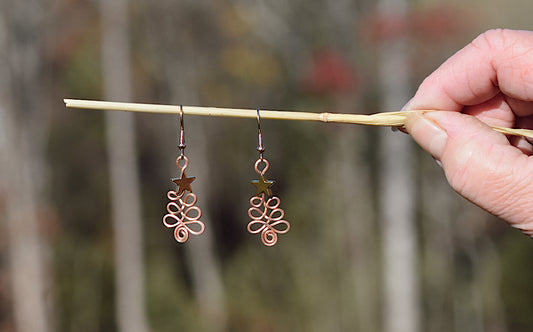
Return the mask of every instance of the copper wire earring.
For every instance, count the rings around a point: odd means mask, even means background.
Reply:
[[[257,189],[256,194],[250,200],[251,206],[248,211],[248,215],[252,219],[248,224],[247,228],[250,233],[255,234],[261,233],[261,239],[264,245],[271,246],[277,244],[278,234],[286,234],[290,229],[290,223],[283,219],[285,214],[284,210],[280,208],[280,198],[272,194],[271,188],[275,181],[267,180],[265,174],[269,167],[269,162],[263,156],[265,149],[263,145],[263,140],[260,123],[260,112],[257,108],[258,135],[259,143],[257,149],[259,156],[255,163],[255,171],[259,174],[260,178],[251,182]]]
[[[180,104],[180,133],[178,146],[180,153],[176,160],[176,164],[180,171],[180,178],[172,178],[172,180],[177,186],[177,191],[169,190],[167,196],[170,201],[167,205],[167,213],[163,218],[163,224],[168,228],[174,228],[174,236],[176,240],[181,243],[186,242],[189,237],[189,233],[196,235],[202,234],[205,230],[205,226],[203,222],[199,220],[202,216],[202,212],[200,208],[196,206],[197,197],[192,191],[191,184],[195,179],[195,177],[186,177],[185,170],[188,165],[188,158],[183,154],[186,147],[184,136],[183,107]]]

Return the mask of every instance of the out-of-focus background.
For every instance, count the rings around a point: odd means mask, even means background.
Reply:
[[[190,161],[187,175],[197,177],[192,187],[204,212],[205,233],[179,245],[162,221],[176,169],[178,116],[65,109],[62,98],[71,98],[244,108],[363,113],[399,110],[412,95],[420,81],[457,50],[488,28],[532,29],[533,2],[525,0],[410,1],[404,0],[218,0],[59,0],[53,1],[1,0],[0,9],[0,331],[94,331],[410,331],[527,331],[533,326],[533,245],[531,240],[459,197],[446,184],[442,170],[405,135],[378,127],[269,120],[262,120],[266,156],[271,165],[267,177],[277,181],[273,188],[293,228],[272,248],[263,247],[258,236],[247,233],[249,199],[254,193],[257,136],[255,119],[185,117],[186,154]]]

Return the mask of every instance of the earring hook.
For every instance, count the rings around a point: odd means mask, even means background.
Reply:
[[[258,107],[257,110],[257,114],[258,132],[258,137],[259,143],[257,149],[257,150],[259,153],[261,161],[263,158],[263,154],[265,150],[265,148],[263,144],[263,138],[261,130],[260,119],[260,111]]]
[[[186,147],[184,136],[184,116],[183,107],[184,106],[180,105],[180,135],[178,147],[180,149],[181,155],[182,156],[184,156],[184,150]]]

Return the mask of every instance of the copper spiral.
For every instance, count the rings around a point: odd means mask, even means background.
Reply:
[[[248,215],[252,219],[248,224],[247,228],[250,233],[255,234],[261,233],[261,239],[264,245],[271,246],[277,244],[278,234],[286,234],[290,229],[290,223],[283,219],[285,214],[284,210],[280,208],[280,201],[279,197],[274,196],[267,199],[265,193],[261,193],[259,196],[255,196],[250,199],[251,206],[248,211]]]
[[[248,215],[252,220],[248,223],[247,228],[250,233],[255,234],[261,233],[261,239],[264,245],[268,246],[272,246],[276,244],[278,239],[278,234],[286,234],[290,229],[290,223],[283,219],[285,214],[284,210],[280,208],[280,198],[273,195],[270,188],[275,182],[265,178],[265,174],[269,167],[269,162],[263,156],[265,149],[263,144],[263,140],[260,123],[260,112],[257,108],[258,136],[259,142],[257,149],[259,153],[259,157],[256,161],[254,166],[255,170],[260,176],[260,180],[253,180],[252,183],[257,189],[256,194],[250,200],[251,206],[248,211]]]
[[[202,216],[202,212],[200,208],[196,206],[197,196],[192,191],[191,184],[195,179],[195,177],[187,177],[185,171],[189,162],[188,158],[183,154],[186,147],[184,135],[183,107],[180,105],[180,134],[178,144],[180,150],[180,154],[176,160],[176,165],[179,169],[181,174],[179,178],[173,178],[172,181],[178,186],[176,191],[171,190],[167,192],[167,196],[170,201],[167,205],[167,213],[163,218],[163,223],[167,228],[171,228],[175,227],[174,234],[176,241],[182,243],[187,241],[190,233],[196,235],[202,234],[205,230],[205,226],[203,222],[199,220]]]
[[[199,220],[202,215],[201,209],[195,205],[198,197],[192,192],[185,193],[185,191],[179,194],[175,191],[171,190],[167,192],[167,197],[172,201],[167,204],[167,209],[168,213],[163,217],[163,223],[167,228],[171,228],[175,227],[174,234],[175,240],[181,243],[188,241],[189,233],[196,235],[202,234],[205,230],[205,226],[203,222]]]

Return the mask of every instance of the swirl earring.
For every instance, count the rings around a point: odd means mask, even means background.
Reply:
[[[177,186],[177,191],[169,190],[167,196],[170,201],[167,205],[167,213],[163,218],[163,223],[167,228],[171,228],[175,227],[174,234],[175,240],[181,243],[188,241],[189,233],[196,235],[202,234],[205,230],[205,226],[203,222],[199,220],[202,216],[202,212],[200,208],[196,206],[197,196],[192,191],[191,184],[195,179],[195,177],[186,177],[185,170],[188,165],[188,158],[183,154],[186,147],[184,136],[183,107],[180,104],[180,135],[178,147],[180,150],[180,154],[176,160],[176,164],[181,173],[179,178],[172,178],[172,180]]]
[[[277,244],[278,234],[286,234],[290,229],[290,223],[283,219],[285,214],[284,210],[280,208],[280,197],[273,196],[271,188],[275,181],[266,180],[265,174],[269,167],[269,162],[263,156],[265,149],[263,145],[263,141],[260,123],[260,113],[258,108],[257,110],[258,133],[259,143],[257,149],[259,153],[259,157],[255,163],[255,170],[260,176],[259,180],[253,180],[252,183],[257,189],[256,195],[250,199],[251,206],[248,211],[248,215],[252,219],[248,224],[247,228],[250,233],[255,234],[261,233],[261,239],[264,245],[271,246]]]

